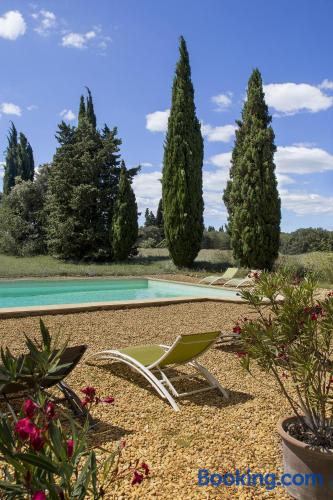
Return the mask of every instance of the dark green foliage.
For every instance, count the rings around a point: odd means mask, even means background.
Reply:
[[[60,144],[54,157],[51,172],[46,205],[48,217],[47,238],[49,252],[66,259],[112,259],[112,245],[110,239],[114,209],[114,205],[118,192],[120,169],[120,160],[119,149],[121,141],[117,136],[117,129],[110,129],[106,126],[100,131],[95,129],[89,119],[83,118],[80,124],[76,129],[61,122],[56,136]],[[138,168],[127,170],[127,175],[130,180],[137,172]],[[89,92],[90,109],[93,109],[91,96]]]
[[[19,138],[18,150],[17,154],[18,162],[17,175],[20,176],[22,180],[27,181],[29,180],[32,181],[34,177],[34,172],[35,168],[32,148],[26,137],[23,133],[20,133]]]
[[[10,191],[15,184],[15,179],[18,174],[17,169],[17,149],[18,145],[17,136],[17,131],[14,124],[11,122],[11,127],[9,131],[8,140],[8,144],[6,152],[5,164],[4,168],[3,191],[6,196]]]
[[[264,98],[261,75],[258,69],[254,69],[248,84],[247,96],[242,113],[242,120],[237,122],[239,127],[236,133],[236,139],[232,157],[232,165],[230,171],[230,179],[224,192],[223,199],[229,214],[228,230],[231,237],[231,242],[235,259],[244,267],[258,269],[271,269],[278,255],[281,212],[275,172],[274,155],[276,148],[274,142],[274,132],[270,125],[271,119]]]
[[[137,205],[134,192],[131,186],[131,181],[127,174],[125,164],[122,160],[121,167],[118,193],[115,205],[112,226],[112,241],[113,257],[117,260],[124,260],[128,258],[138,238],[138,218]]]
[[[156,218],[153,212],[148,209],[150,208],[147,208],[145,212],[145,224],[144,222],[145,227],[154,226],[156,225]]]
[[[319,228],[313,228],[302,228],[288,234],[286,233],[281,233],[280,238],[281,241],[280,248],[281,253],[293,255],[317,251],[333,251],[333,232]]]
[[[209,225],[207,229],[208,232],[214,232],[215,231],[215,227],[210,225]]]
[[[10,190],[14,187],[16,178],[20,178],[25,181],[32,181],[34,177],[34,161],[32,148],[23,132],[19,134],[19,143],[18,140],[18,135],[14,124],[12,123],[9,131],[8,140],[8,144],[6,152],[5,168],[3,188],[6,195],[9,194]]]
[[[164,156],[162,186],[164,218],[164,226],[167,243],[170,254],[175,264],[180,267],[191,266],[200,249],[203,232],[203,207],[202,184],[203,144],[199,121],[196,116],[194,100],[194,91],[191,79],[191,72],[188,53],[185,41],[181,36],[179,49],[180,58],[177,64],[172,93],[172,102],[165,145]]]
[[[80,126],[86,115],[86,109],[84,97],[82,94],[80,98],[80,103],[78,117],[78,126]]]
[[[49,171],[49,165],[44,165],[39,170],[34,182],[30,181],[23,181],[17,177],[16,184],[5,198],[0,210],[0,251],[13,255],[19,255],[23,256],[39,254],[46,252],[45,230],[45,218],[44,207]]]
[[[156,216],[156,225],[160,228],[164,228],[164,224],[163,209],[163,202],[162,197],[159,202],[157,211]]]
[[[93,102],[91,92],[89,88],[87,87],[86,87],[88,94],[88,96],[86,100],[86,118],[93,128],[96,128],[96,115],[95,117]]]
[[[142,248],[154,248],[159,247],[161,243],[164,239],[164,233],[163,229],[156,226],[144,226],[146,227],[141,227],[139,231],[138,246]]]

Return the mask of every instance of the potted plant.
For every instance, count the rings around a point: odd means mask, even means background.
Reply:
[[[243,366],[250,372],[253,360],[266,372],[272,374],[291,408],[292,414],[278,423],[278,431],[283,443],[283,454],[285,474],[298,474],[297,480],[285,488],[293,498],[319,500],[333,498],[333,313],[333,292],[329,292],[322,300],[316,299],[317,283],[315,276],[310,275],[301,280],[293,280],[291,274],[287,272],[278,273],[261,273],[253,290],[241,292],[241,296],[248,301],[255,314],[255,319],[244,319],[233,328],[241,334],[242,350],[239,354]]]

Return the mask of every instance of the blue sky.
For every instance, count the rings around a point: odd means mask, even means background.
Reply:
[[[206,223],[217,227],[226,222],[226,213],[221,197],[228,175],[230,153],[233,148],[235,120],[239,118],[248,78],[253,68],[258,67],[262,72],[267,101],[270,106],[278,149],[276,156],[277,171],[283,211],[282,229],[288,231],[301,227],[318,226],[333,229],[333,101],[332,31],[333,5],[332,0],[281,0],[275,2],[264,0],[152,0],[46,1],[34,3],[2,0],[0,4],[0,57],[2,64],[0,83],[0,133],[1,155],[5,150],[10,119],[26,134],[33,148],[37,164],[51,161],[56,147],[55,132],[61,116],[75,125],[80,94],[89,86],[93,94],[98,125],[118,126],[119,134],[123,141],[122,153],[128,167],[142,163],[142,171],[133,182],[140,210],[148,207],[155,210],[160,196],[160,182],[164,135],[170,103],[171,86],[178,54],[178,38],[181,33],[187,41],[191,61],[197,111],[205,138],[204,190]]]

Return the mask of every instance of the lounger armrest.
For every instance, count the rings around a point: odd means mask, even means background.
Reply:
[[[169,348],[170,350],[170,346],[168,345],[159,344],[159,347],[163,348],[166,352]]]

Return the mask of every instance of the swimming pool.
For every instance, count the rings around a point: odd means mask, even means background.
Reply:
[[[220,300],[235,301],[240,301],[239,293],[233,290],[161,280],[149,279],[86,279],[23,280],[0,281],[0,312],[8,309],[17,310],[15,309],[35,310],[39,308],[47,308],[63,306],[74,306],[88,304],[99,305],[127,303],[132,301],[136,303],[141,302],[146,303],[150,301],[156,302],[168,299],[180,300],[185,298],[202,300],[203,298]]]

